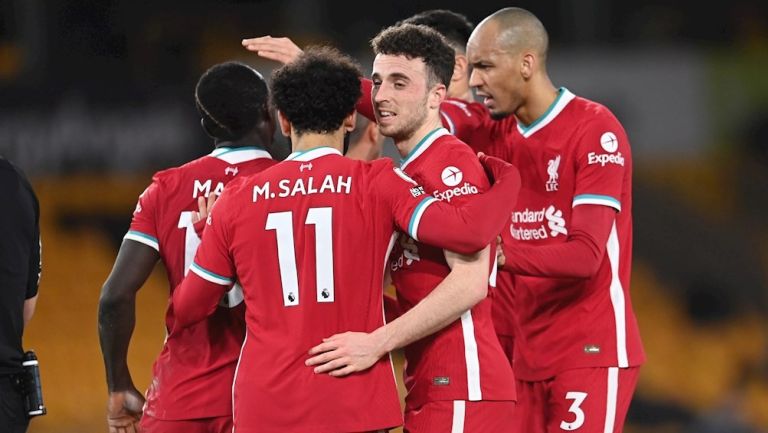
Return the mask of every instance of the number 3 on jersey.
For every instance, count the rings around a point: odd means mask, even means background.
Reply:
[[[587,393],[574,391],[566,393],[566,400],[573,400],[568,412],[575,414],[575,420],[571,422],[561,421],[560,427],[561,429],[570,431],[578,429],[584,424],[585,418],[584,411],[580,408],[581,405],[587,397]]]
[[[314,225],[316,236],[315,254],[316,260],[316,280],[317,302],[334,302],[333,246],[332,229],[332,208],[328,207],[321,208],[309,208],[304,225]],[[283,301],[285,306],[295,306],[299,304],[299,290],[294,238],[293,211],[270,213],[267,218],[265,230],[276,230],[278,258],[282,285]]]

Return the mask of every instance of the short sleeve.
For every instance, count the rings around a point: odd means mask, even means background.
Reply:
[[[437,200],[427,194],[424,188],[398,168],[394,167],[391,162],[387,162],[384,167],[374,178],[372,184],[372,190],[380,199],[383,206],[382,211],[392,215],[395,225],[402,231],[417,239],[418,228],[422,217],[427,208]]]
[[[631,156],[629,143],[623,128],[613,116],[606,113],[587,124],[576,147],[576,182],[573,203],[573,207],[585,204],[605,205],[620,211],[622,206],[621,200],[625,174],[631,163]]]
[[[430,154],[426,163],[419,168],[418,173],[413,174],[414,179],[425,187],[428,194],[452,205],[459,205],[464,203],[474,195],[485,192],[489,186],[489,181],[477,157],[468,145],[459,141],[454,141],[443,151]]]
[[[233,214],[231,207],[231,196],[230,189],[226,188],[221,196],[214,205],[207,220],[201,243],[198,248],[190,270],[202,278],[210,282],[227,286],[232,285],[236,279],[234,265],[229,248],[231,236],[229,216]]]
[[[151,183],[139,197],[137,204],[133,213],[132,221],[129,230],[124,237],[124,239],[129,239],[146,245],[158,251],[159,247],[157,224],[158,205],[159,205],[161,193],[161,183],[156,176]]]

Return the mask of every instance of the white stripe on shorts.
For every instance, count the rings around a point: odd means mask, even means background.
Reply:
[[[453,403],[453,416],[451,433],[464,433],[464,422],[465,418],[466,402],[463,400],[455,400]]]
[[[607,393],[606,410],[604,433],[613,433],[615,428],[615,420],[617,405],[619,368],[615,367],[609,367],[608,370]]]

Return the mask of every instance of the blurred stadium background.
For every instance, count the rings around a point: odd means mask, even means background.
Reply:
[[[513,5],[527,8],[540,17],[551,34],[550,72],[556,84],[610,106],[628,130],[635,158],[635,259],[632,291],[648,356],[629,415],[626,432],[745,433],[768,431],[768,157],[768,3],[735,0],[706,6],[696,0],[629,2],[603,0],[499,1],[390,1],[377,4],[310,0],[256,1],[1,0],[0,5],[0,153],[22,167],[31,178],[41,201],[44,265],[38,310],[25,336],[26,347],[35,349],[40,357],[48,415],[31,421],[30,433],[105,432],[106,388],[96,329],[96,311],[100,287],[109,271],[137,198],[155,171],[207,153],[212,145],[199,126],[192,97],[195,81],[206,68],[220,61],[239,59],[268,74],[275,66],[239,48],[244,36],[289,35],[300,45],[329,42],[357,57],[367,72],[372,61],[367,41],[385,26],[425,9],[445,8],[466,14],[475,23],[499,8]],[[164,339],[162,315],[167,301],[166,279],[160,266],[139,295],[137,321],[129,360],[137,386],[145,390],[150,378],[150,366]]]

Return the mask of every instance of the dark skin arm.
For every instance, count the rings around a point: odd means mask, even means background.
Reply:
[[[133,383],[127,363],[128,348],[135,323],[135,304],[136,294],[146,281],[160,258],[158,251],[144,244],[131,240],[123,240],[112,270],[102,288],[99,303],[98,322],[100,343],[105,365],[109,395],[107,420],[110,433],[134,433],[139,431],[139,424],[145,400]],[[216,199],[216,195],[212,194],[207,200],[202,197],[198,198],[199,211],[193,215],[192,222],[196,224],[205,220]]]
[[[133,383],[127,363],[128,348],[135,323],[135,304],[136,294],[150,275],[159,258],[159,253],[151,247],[132,240],[124,240],[121,246],[113,268],[102,288],[99,304],[98,320],[100,342],[105,365],[109,395],[108,412],[108,422],[111,433],[118,433],[138,431],[138,421],[141,416],[144,399]]]

